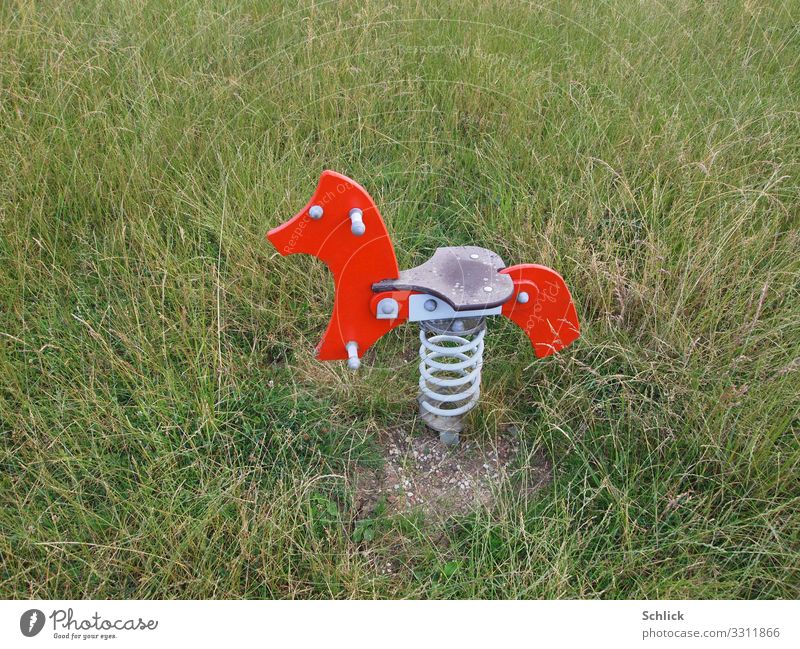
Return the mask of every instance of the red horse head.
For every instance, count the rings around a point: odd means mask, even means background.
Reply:
[[[397,278],[399,271],[393,246],[382,218],[374,202],[364,188],[342,174],[326,170],[322,174],[316,191],[306,206],[287,222],[269,231],[267,237],[282,255],[305,253],[318,257],[325,262],[334,276],[335,296],[333,312],[326,332],[317,348],[317,357],[322,360],[347,359],[346,344],[351,341],[356,342],[360,355],[379,338],[401,322],[375,319],[370,309],[370,302],[373,296],[372,284],[382,280]]]

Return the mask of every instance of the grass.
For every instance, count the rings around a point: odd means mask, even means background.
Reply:
[[[796,598],[800,593],[800,254],[800,5],[792,2],[581,2],[289,3],[200,1],[37,3],[20,0],[0,6],[0,596],[9,598],[468,597],[497,598]],[[390,425],[422,432],[415,419],[414,326],[403,327],[376,345],[357,374],[312,358],[333,297],[325,267],[309,257],[279,258],[263,234],[305,205],[323,168],[339,170],[365,185],[381,208],[404,268],[425,260],[437,245],[478,244],[499,252],[508,263],[541,262],[562,272],[577,302],[584,337],[560,355],[537,362],[513,324],[491,322],[482,405],[471,417],[471,436],[485,442],[513,423],[527,450],[545,454],[554,466],[553,482],[530,499],[507,490],[498,506],[434,530],[423,518],[376,515],[357,524],[347,471],[381,460],[375,435]],[[379,569],[388,555],[404,565],[395,575]]]

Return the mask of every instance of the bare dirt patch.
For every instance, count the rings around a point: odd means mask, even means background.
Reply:
[[[465,514],[482,507],[491,508],[502,489],[511,487],[519,490],[536,491],[551,480],[551,466],[547,460],[540,456],[521,458],[518,439],[512,434],[501,436],[492,442],[480,445],[468,439],[454,448],[448,448],[441,443],[435,433],[427,432],[420,436],[411,436],[407,429],[388,429],[380,441],[384,458],[384,466],[378,470],[359,468],[355,477],[356,503],[360,515],[368,515],[383,496],[389,513],[397,513],[420,509],[428,516],[442,521],[453,514]]]

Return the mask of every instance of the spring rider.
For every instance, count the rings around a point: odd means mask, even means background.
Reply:
[[[456,445],[463,427],[463,415],[475,406],[479,398],[487,317],[502,314],[524,329],[538,358],[558,352],[579,337],[579,324],[571,295],[561,275],[544,266],[529,263],[508,267],[496,253],[477,246],[439,247],[425,264],[400,272],[388,232],[374,201],[358,183],[334,171],[324,171],[312,199],[299,213],[266,235],[282,256],[303,252],[323,260],[334,276],[335,296],[330,322],[315,352],[319,360],[347,360],[349,367],[356,370],[365,351],[387,332],[407,321],[420,323],[419,414],[427,425],[439,433],[442,443]]]

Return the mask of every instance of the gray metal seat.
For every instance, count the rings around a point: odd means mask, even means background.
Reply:
[[[474,246],[438,247],[430,259],[417,267],[401,271],[399,278],[383,280],[373,284],[373,291],[378,292],[394,290],[411,290],[429,294],[440,298],[446,302],[456,311],[486,309],[502,305],[510,299],[514,289],[513,281],[509,276],[498,272],[506,267],[503,261],[497,254],[483,248]]]

